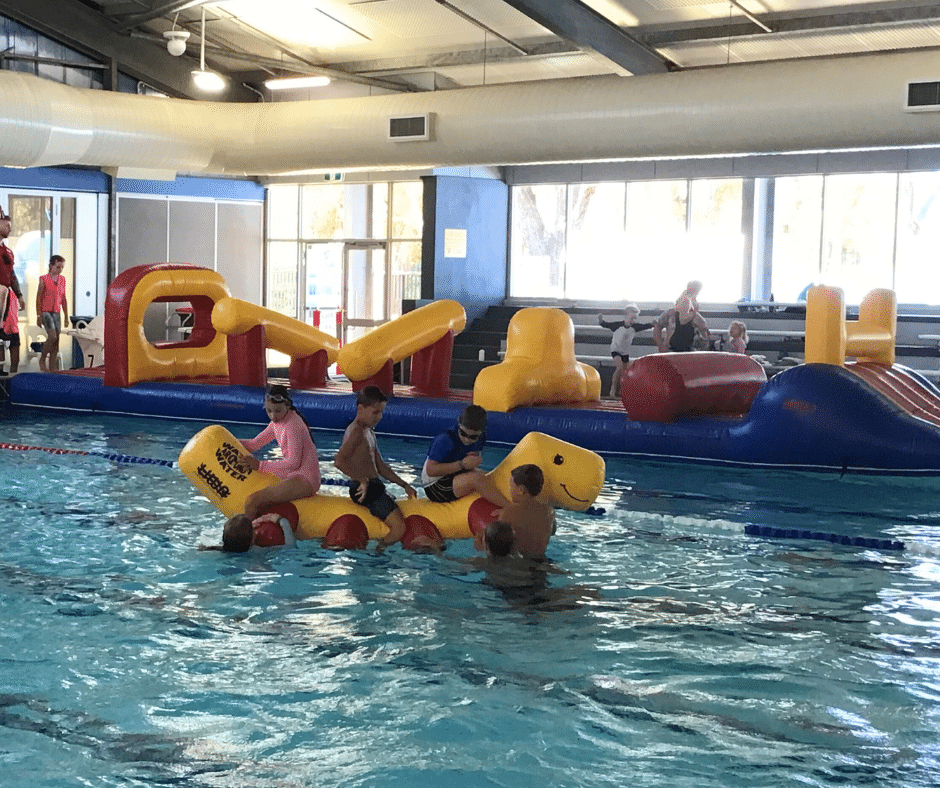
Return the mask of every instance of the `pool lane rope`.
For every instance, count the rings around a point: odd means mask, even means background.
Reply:
[[[940,555],[940,548],[929,545],[921,545],[915,542],[905,542],[893,539],[862,536],[852,536],[830,532],[802,529],[786,528],[764,525],[743,524],[729,520],[718,519],[707,521],[707,525],[715,529],[730,531],[756,537],[778,539],[823,541],[838,545],[853,546],[886,551],[906,551],[918,554],[935,556]],[[660,522],[685,527],[690,526],[701,527],[703,520],[678,516],[651,514],[651,518]]]
[[[876,537],[852,536],[827,532],[799,529],[788,529],[771,526],[745,525],[742,531],[748,535],[768,538],[799,539],[825,541],[835,544],[863,547],[873,549],[902,551],[911,547],[902,541]],[[46,447],[0,442],[0,449],[23,451],[40,451],[55,455],[77,455],[101,457],[112,461],[131,464],[146,464],[167,467],[176,467],[176,461],[140,457],[96,450],[80,450]],[[326,485],[347,486],[348,480],[336,478],[322,478],[321,483]],[[592,516],[602,517],[606,512],[604,508],[591,506],[583,513]],[[720,520],[724,527],[739,531],[740,525]]]
[[[78,455],[102,457],[113,461],[131,464],[147,464],[168,467],[175,467],[175,461],[132,456],[98,450],[79,450],[47,447],[8,443],[0,442],[0,449],[20,451],[40,451],[55,455]]]
[[[174,468],[178,464],[174,461],[141,457],[97,450],[80,450],[48,447],[0,442],[0,449],[20,451],[39,451],[55,455],[76,455],[101,457],[112,461],[130,464],[143,464]],[[328,485],[348,486],[348,480],[339,478],[323,478],[320,483]]]

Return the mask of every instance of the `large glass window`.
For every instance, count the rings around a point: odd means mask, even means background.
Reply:
[[[894,285],[899,302],[936,304],[940,303],[940,268],[937,264],[937,257],[940,246],[940,173],[934,172],[900,174],[899,178],[896,257]]]
[[[690,185],[688,233],[686,238],[688,261],[684,266],[685,274],[678,283],[679,293],[689,279],[703,280],[703,300],[733,302],[742,296],[742,273],[744,246],[744,237],[742,231],[742,181],[738,179],[693,180]]]
[[[269,186],[267,199],[268,227],[267,306],[308,323],[314,319],[314,310],[319,310],[322,330],[334,332],[336,310],[360,314],[361,318],[380,322],[400,316],[402,298],[420,298],[421,242],[423,231],[423,183],[407,182],[368,184],[276,184]],[[368,276],[360,268],[357,241],[377,241],[379,250],[368,253]],[[343,259],[350,260],[345,276],[356,275],[343,288]]]
[[[810,285],[820,283],[820,253],[822,238],[822,218],[823,176],[800,176],[796,177],[780,177],[776,179],[773,210],[771,291],[779,302],[795,302],[801,298],[805,299],[804,291]]]
[[[566,187],[562,185],[537,185],[512,188],[512,228],[510,294],[519,297],[563,298],[565,289],[564,276],[566,244]]]
[[[419,182],[397,182],[392,185],[392,225],[390,237],[394,239],[421,239],[423,232],[423,184]]]
[[[566,297],[581,299],[596,298],[597,282],[606,281],[611,288],[619,289],[630,274],[629,261],[623,259],[619,252],[623,247],[623,231],[625,216],[625,183],[602,183],[598,184],[574,184],[568,187],[566,266],[577,275],[566,275]]]
[[[301,223],[300,227],[301,237],[307,239],[331,239],[355,237],[352,228],[347,226],[351,223],[346,211],[346,187],[309,185],[301,188]]]
[[[823,239],[821,261],[821,277],[824,284],[837,286],[843,289],[847,303],[857,303],[873,288],[893,286],[894,229],[896,220],[897,174],[891,173],[826,176],[823,211]]]
[[[512,189],[512,224],[510,294],[517,297],[568,298],[587,300],[673,300],[691,278],[705,281],[707,300],[737,300],[741,294],[744,240],[742,229],[742,180],[734,179],[695,181],[648,181],[644,182],[525,186]]]

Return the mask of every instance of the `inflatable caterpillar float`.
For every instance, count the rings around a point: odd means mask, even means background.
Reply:
[[[604,482],[605,466],[603,459],[595,453],[544,434],[533,432],[526,435],[500,464],[487,475],[507,494],[512,468],[528,463],[538,464],[546,477],[540,499],[555,506],[574,511],[586,511],[596,499]],[[234,436],[221,425],[212,425],[203,429],[190,440],[179,455],[179,466],[197,490],[227,517],[242,513],[247,496],[275,482],[275,476],[246,469],[238,463],[245,450]],[[287,517],[298,539],[324,539],[327,546],[360,547],[367,538],[382,538],[388,531],[387,526],[345,495],[318,494],[272,509]],[[404,499],[398,502],[408,525],[408,532],[403,542],[407,545],[414,536],[436,534],[444,538],[471,538],[494,519],[495,506],[475,493],[451,503],[435,503],[424,498]],[[283,544],[283,533],[275,526],[263,534],[256,531],[255,544]]]

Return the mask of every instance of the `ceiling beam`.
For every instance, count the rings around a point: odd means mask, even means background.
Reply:
[[[404,56],[345,62],[334,66],[358,73],[387,73],[417,71],[432,69],[500,62],[524,60],[532,61],[540,58],[582,54],[582,50],[568,42],[556,41],[526,46],[527,55],[521,55],[517,49],[506,46],[498,46],[442,53],[420,54],[409,54]]]
[[[118,24],[117,31],[126,32],[130,30],[160,17],[167,16],[192,7],[197,7],[207,3],[212,0],[172,0],[172,2],[161,3],[144,13],[127,18]]]
[[[192,83],[192,63],[189,59],[170,56],[164,45],[118,33],[109,18],[74,0],[0,0],[0,14],[16,20],[53,39],[107,64],[114,63],[119,70],[134,78],[173,96],[204,100],[206,95],[197,91]],[[240,84],[230,83],[228,89],[218,100],[245,102],[256,102],[257,96]]]
[[[876,7],[845,7],[851,9],[838,13],[831,13],[831,9],[826,9],[827,13],[788,12],[760,14],[760,20],[772,28],[773,34],[758,32],[751,21],[702,20],[684,25],[672,25],[650,26],[636,29],[638,38],[651,47],[663,47],[674,44],[751,36],[781,35],[814,32],[830,32],[834,30],[866,27],[881,28],[908,24],[940,21],[940,4],[934,3],[900,4],[883,5]]]
[[[559,37],[571,42],[583,50],[595,52],[610,61],[620,70],[635,75],[663,73],[669,70],[670,64],[646,45],[638,40],[579,0],[502,0],[508,5],[524,14]]]

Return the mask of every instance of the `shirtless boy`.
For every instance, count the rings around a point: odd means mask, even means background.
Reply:
[[[536,499],[544,485],[544,476],[541,468],[533,464],[526,464],[513,469],[511,473],[510,488],[512,502],[498,514],[499,520],[511,524],[514,535],[516,552],[525,559],[544,559],[547,545],[556,528],[554,508]]]
[[[340,448],[334,458],[334,465],[349,478],[349,494],[351,499],[366,508],[389,527],[389,533],[377,543],[379,551],[401,540],[406,530],[405,520],[395,501],[387,492],[379,476],[402,487],[410,498],[415,498],[417,494],[414,488],[397,475],[383,459],[378,451],[374,429],[382,417],[388,399],[377,386],[368,386],[357,394],[357,411],[355,419],[347,428]]]

